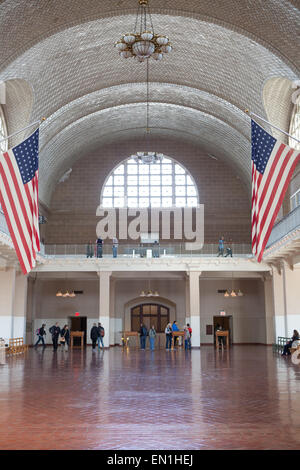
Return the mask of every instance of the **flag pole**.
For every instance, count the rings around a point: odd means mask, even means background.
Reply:
[[[26,130],[34,125],[39,124],[47,119],[44,117],[39,120],[32,123],[22,129],[21,129],[10,135],[6,137],[1,140],[0,139],[0,144],[5,141],[18,134]]]
[[[272,127],[276,129],[284,134],[288,136],[292,139],[299,143],[300,143],[300,140],[299,140],[294,137],[293,137],[288,133],[276,126],[272,124],[266,120],[254,113],[249,111],[247,108],[244,112],[259,119],[270,125]]]

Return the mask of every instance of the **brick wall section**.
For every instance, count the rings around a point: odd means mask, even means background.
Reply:
[[[96,215],[96,209],[99,204],[102,186],[106,178],[113,168],[139,148],[138,144],[129,141],[119,145],[111,145],[85,156],[74,165],[70,178],[66,181],[57,185],[53,195],[44,234],[46,244],[80,244],[96,238],[96,226],[99,219]],[[198,148],[181,142],[160,141],[158,150],[178,161],[191,173],[198,187],[200,201],[205,207],[205,241],[209,243],[216,242],[221,234],[237,243],[250,243],[250,206],[249,195],[241,181],[233,172],[231,167],[219,160],[217,161],[209,157]]]

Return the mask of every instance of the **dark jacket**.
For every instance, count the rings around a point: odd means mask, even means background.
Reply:
[[[39,336],[43,336],[47,334],[46,333],[44,327],[40,327],[39,330]]]
[[[97,339],[99,335],[98,331],[98,327],[97,326],[93,326],[91,330],[90,337],[92,340],[96,340]]]
[[[97,327],[98,331],[98,337],[101,337],[99,336],[103,337],[104,335],[104,328],[101,326],[99,326]],[[102,335],[101,333],[102,331]]]
[[[61,329],[60,331],[60,327],[56,327],[54,324],[49,330],[49,331],[52,335],[52,337],[59,336]]]
[[[63,336],[64,336],[66,341],[69,342],[70,334],[70,333],[69,329],[65,329],[63,328],[60,333],[62,337]]]
[[[143,325],[140,329],[140,335],[143,336],[147,336],[147,328],[144,326]]]

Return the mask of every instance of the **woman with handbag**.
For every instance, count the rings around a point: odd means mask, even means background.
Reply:
[[[64,346],[64,351],[67,351],[69,346],[70,333],[69,330],[68,325],[65,325],[61,331],[61,339],[60,341],[62,346]]]

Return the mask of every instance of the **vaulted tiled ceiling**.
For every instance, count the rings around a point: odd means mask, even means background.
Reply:
[[[32,118],[48,117],[41,127],[40,166],[40,197],[42,202],[49,204],[52,192],[58,179],[83,153],[102,145],[114,137],[114,142],[124,138],[140,136],[145,125],[146,66],[130,59],[122,60],[113,47],[114,42],[134,25],[137,0],[88,0],[84,2],[77,0],[27,2],[23,0],[8,0],[0,4],[1,25],[0,34],[1,40],[0,79],[22,78],[32,86],[34,94]],[[150,72],[150,127],[157,138],[168,136],[173,139],[176,134],[187,141],[192,141],[230,164],[244,180],[246,185],[250,185],[250,158],[249,119],[243,110],[247,107],[266,118],[262,95],[264,85],[271,77],[284,77],[295,81],[299,64],[299,44],[295,33],[299,30],[299,12],[296,7],[296,2],[276,0],[150,0],[155,31],[168,34],[175,49],[159,63],[151,61]]]

